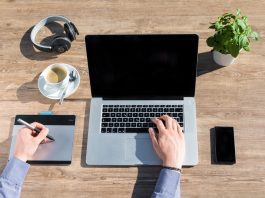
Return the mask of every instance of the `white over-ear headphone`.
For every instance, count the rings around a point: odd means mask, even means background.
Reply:
[[[80,35],[76,27],[70,20],[63,16],[48,16],[36,24],[32,30],[30,35],[33,45],[38,49],[45,52],[55,52],[62,53],[70,49],[71,45],[72,44],[70,43],[76,39],[76,35]],[[42,27],[49,23],[54,21],[58,21],[65,22],[64,27],[65,32],[67,37],[63,36],[58,36],[54,38],[53,37],[52,44],[49,46],[43,45],[36,43],[35,39],[37,34]]]

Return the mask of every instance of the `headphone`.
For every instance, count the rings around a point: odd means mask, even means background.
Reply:
[[[31,33],[30,37],[33,44],[38,50],[46,52],[53,52],[62,53],[69,50],[71,46],[71,42],[75,40],[76,39],[76,35],[80,35],[76,27],[70,20],[63,16],[48,16],[36,24],[32,30]],[[65,36],[58,36],[54,37],[50,46],[38,44],[35,40],[37,34],[42,27],[49,23],[54,21],[58,21],[65,22],[64,25],[64,29],[66,34],[66,38]]]

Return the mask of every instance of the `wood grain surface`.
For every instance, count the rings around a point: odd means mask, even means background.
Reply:
[[[159,174],[159,168],[145,167],[89,168],[84,165],[85,158],[87,135],[89,105],[91,96],[84,38],[86,34],[149,33],[196,33],[200,34],[198,73],[196,91],[198,137],[199,151],[199,165],[191,168],[184,168],[181,180],[181,191],[182,197],[242,197],[265,197],[265,66],[265,45],[264,41],[265,33],[265,1],[255,0],[250,1],[244,0],[225,1],[197,0],[103,0],[99,1],[93,0],[62,0],[58,1],[52,0],[35,1],[25,0],[0,0],[0,118],[0,172],[4,168],[8,156],[12,126],[16,114],[36,114],[41,111],[51,110],[58,114],[77,114],[77,124],[73,152],[73,163],[69,166],[32,166],[26,178],[22,191],[21,197],[26,198],[45,197],[103,197],[117,198],[132,197],[150,197]],[[210,51],[205,42],[208,36],[214,33],[208,27],[218,16],[228,11],[235,12],[236,8],[241,8],[242,12],[249,17],[249,21],[255,31],[260,34],[260,41],[251,44],[251,53],[242,52],[234,64],[228,67],[220,67],[213,62]],[[33,48],[29,37],[32,27],[40,20],[49,15],[64,15],[73,21],[79,30],[80,34],[72,44],[71,50],[61,55],[57,55],[38,51]],[[47,65],[60,62],[71,64],[77,68],[81,75],[81,83],[77,92],[68,98],[60,105],[54,101],[44,98],[38,91],[37,83],[38,75]],[[211,163],[210,135],[210,129],[217,125],[225,125],[234,126],[235,132],[237,162],[234,166],[216,165]],[[45,42],[45,38],[57,34],[52,32],[60,32],[61,26],[56,23],[42,29],[37,38],[38,41]]]

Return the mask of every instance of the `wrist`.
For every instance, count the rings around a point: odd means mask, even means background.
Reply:
[[[180,174],[182,172],[181,168],[172,167],[166,166],[162,166],[163,169],[167,169],[179,172]]]
[[[16,158],[22,161],[26,162],[27,161],[27,157],[24,155],[23,154],[19,154],[15,153],[14,156]]]
[[[175,168],[180,169],[182,168],[182,164],[180,163],[178,163],[174,160],[167,160],[163,161],[163,162],[162,166],[167,167],[171,167]]]

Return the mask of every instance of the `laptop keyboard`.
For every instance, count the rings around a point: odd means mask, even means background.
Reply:
[[[103,105],[102,112],[101,129],[101,133],[148,133],[148,128],[153,127],[151,128],[156,128],[155,124],[151,122],[151,118],[159,117],[165,114],[169,115],[175,119],[179,122],[180,126],[184,128],[183,117],[183,105]]]

